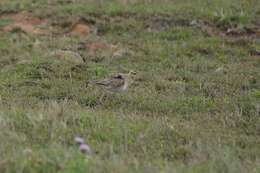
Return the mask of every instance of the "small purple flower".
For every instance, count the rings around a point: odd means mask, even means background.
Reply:
[[[74,139],[76,143],[80,145],[83,144],[84,144],[84,139],[78,136],[76,136],[75,139]]]
[[[80,147],[80,151],[85,154],[91,154],[92,152],[89,146],[90,145],[85,144],[81,144]]]

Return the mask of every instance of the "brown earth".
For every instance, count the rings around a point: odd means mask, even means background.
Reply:
[[[91,28],[86,24],[82,23],[77,23],[73,25],[71,30],[70,33],[76,35],[83,36],[87,35],[91,32]]]
[[[8,24],[2,27],[0,27],[0,30],[7,32],[8,32],[12,31],[16,29],[20,29],[24,32],[34,34],[47,34],[50,32],[48,28],[47,30],[48,23],[48,20],[35,17],[30,13],[28,12],[21,12],[20,13],[16,13],[2,14],[4,15],[0,16],[0,20],[6,19],[11,20],[10,24]]]
[[[5,32],[10,32],[16,29],[19,29],[26,33],[41,35],[46,35],[51,33],[55,33],[60,34],[67,33],[80,36],[84,36],[88,35],[91,31],[92,30],[91,26],[86,23],[81,21],[82,20],[76,20],[76,22],[73,22],[69,23],[69,26],[63,27],[62,25],[52,26],[52,21],[49,20],[36,17],[31,13],[27,12],[20,12],[18,13],[10,13],[4,14],[0,16],[0,20],[9,20],[11,21],[7,24],[1,27],[0,26],[0,30],[4,31]],[[65,31],[67,27],[70,30]]]

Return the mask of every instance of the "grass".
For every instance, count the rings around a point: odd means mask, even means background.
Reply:
[[[0,13],[27,11],[41,18],[47,18],[52,26],[60,28],[60,33],[43,35],[32,34],[16,29],[11,32],[0,31],[0,173],[23,172],[29,173],[40,172],[78,173],[93,172],[141,172],[179,172],[183,173],[246,172],[260,172],[259,160],[260,156],[260,116],[260,66],[259,55],[250,53],[259,51],[259,26],[260,5],[258,1],[231,0],[195,1],[125,1],[110,0],[102,3],[79,0],[74,2],[54,0],[47,3],[43,0],[35,1],[29,0],[15,1],[1,0],[0,5]],[[126,92],[111,94],[91,85],[91,81],[102,78],[114,72],[127,72],[132,69],[138,72],[134,83]],[[62,33],[64,28],[74,19],[80,17],[93,21],[97,32],[81,37]],[[100,42],[113,45],[115,49],[102,49],[93,54],[87,51],[77,49],[80,42]],[[84,58],[84,64],[57,57],[51,53],[63,49],[79,53]],[[95,152],[93,156],[84,156],[73,141],[76,135],[82,136]],[[9,19],[0,19],[0,28],[14,22]],[[234,30],[234,34],[229,34],[228,30]]]

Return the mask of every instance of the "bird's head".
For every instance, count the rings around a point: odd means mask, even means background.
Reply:
[[[130,70],[128,74],[132,76],[136,75],[138,73],[136,71]]]

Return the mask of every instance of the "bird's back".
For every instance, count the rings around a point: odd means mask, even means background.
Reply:
[[[123,77],[120,75],[114,75],[116,76],[112,76],[106,79],[105,79],[98,81],[95,82],[96,84],[104,87],[107,89],[121,89],[124,85],[125,81]]]

